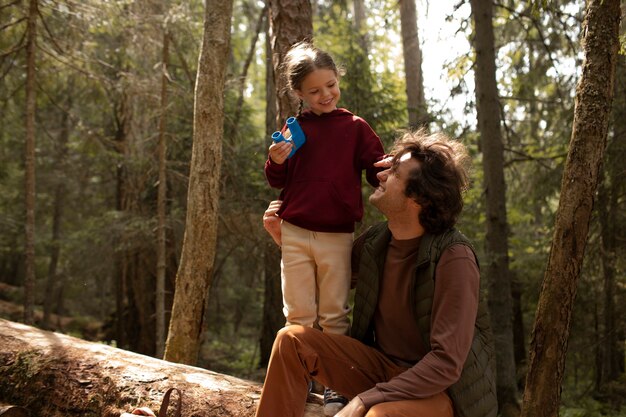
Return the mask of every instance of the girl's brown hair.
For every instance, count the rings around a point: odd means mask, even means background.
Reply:
[[[289,90],[301,90],[303,79],[312,72],[319,69],[325,69],[333,71],[339,77],[339,71],[332,57],[326,52],[316,47],[308,41],[304,41],[294,44],[286,54],[284,63],[282,65],[283,69],[283,73],[286,78]],[[300,101],[300,113],[303,105],[302,101]]]

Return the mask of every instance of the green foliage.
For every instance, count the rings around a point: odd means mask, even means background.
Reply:
[[[184,234],[189,164],[193,142],[194,80],[202,33],[203,1],[133,2],[63,1],[41,3],[37,65],[37,274],[38,302],[51,295],[44,292],[53,246],[61,249],[57,272],[63,283],[61,313],[78,318],[81,327],[88,316],[107,321],[116,309],[115,288],[124,261],[139,267],[126,270],[125,285],[144,278],[149,293],[155,273],[157,153],[163,27],[171,32],[167,121],[167,171],[168,283],[173,283]],[[556,2],[499,2],[495,9],[498,79],[502,106],[505,153],[510,266],[515,280],[521,285],[525,332],[529,335],[552,238],[563,168],[571,134],[575,86],[580,71],[579,32],[584,3],[579,0],[560,0]],[[265,123],[265,32],[258,38],[245,82],[240,79],[262,4],[252,0],[236,0],[226,89],[219,228],[214,277],[207,309],[207,331],[200,364],[214,370],[262,380],[256,373],[264,272],[263,245],[267,238],[261,224],[262,212],[279,193],[268,186],[262,170],[269,146]],[[317,45],[330,52],[343,69],[341,106],[364,118],[381,137],[387,151],[407,121],[397,0],[368,0],[365,27],[359,32],[353,26],[352,2],[323,0],[315,3],[314,30]],[[0,238],[0,281],[19,285],[22,275],[23,218],[24,52],[20,47],[23,31],[24,1],[3,9],[0,40]],[[603,316],[603,244],[597,214],[593,221],[574,312],[563,390],[563,416],[624,415],[602,397],[591,398],[597,371],[595,361]],[[485,196],[480,139],[475,132],[475,101],[472,81],[473,51],[450,55],[440,75],[450,81],[450,92],[439,92],[429,102],[433,131],[442,130],[468,145],[473,160],[472,183],[459,226],[482,255],[485,232]],[[615,212],[623,213],[622,148],[609,144],[605,175],[607,187],[614,184]],[[624,244],[620,241],[615,250],[616,297],[624,294]],[[471,39],[471,28],[462,8],[456,8],[448,22]],[[357,233],[383,217],[366,202],[366,213]],[[53,214],[62,207],[59,240],[53,237]],[[616,115],[623,114],[624,92],[615,96]],[[618,237],[626,219],[620,213],[614,223]],[[617,115],[613,145],[622,143]],[[133,293],[122,293],[122,304],[131,306]],[[615,312],[623,327],[624,307]],[[449,104],[457,99],[463,104],[458,110]],[[365,202],[372,188],[363,185]],[[626,37],[620,38],[623,53]]]
[[[379,35],[372,39],[366,26],[359,32],[355,30],[351,14],[346,4],[332,2],[327,5],[320,5],[314,24],[317,45],[331,54],[344,73],[341,79],[342,98],[339,105],[364,118],[382,139],[386,149],[390,148],[399,127],[406,124],[406,96],[404,92],[404,80],[386,64],[392,59],[389,55],[382,52],[391,49],[391,40],[383,35]],[[363,49],[363,44],[376,46],[376,50]],[[388,10],[388,16],[394,15],[394,11]],[[382,71],[376,70],[377,67],[384,67]]]

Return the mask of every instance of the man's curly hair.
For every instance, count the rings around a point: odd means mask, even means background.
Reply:
[[[395,143],[393,151],[392,170],[398,166],[402,157],[409,153],[419,164],[418,168],[413,169],[409,174],[405,191],[405,195],[420,204],[422,208],[419,217],[420,223],[427,232],[434,234],[440,233],[454,226],[463,208],[463,194],[469,187],[469,156],[464,145],[457,141],[449,139],[445,134],[441,133],[430,134],[423,129],[411,132],[407,132]]]

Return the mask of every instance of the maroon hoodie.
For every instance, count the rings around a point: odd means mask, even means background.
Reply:
[[[382,159],[384,152],[381,141],[365,120],[344,109],[337,109],[329,113],[318,115],[308,110],[298,117],[298,121],[306,137],[306,141],[293,156],[282,164],[277,164],[268,159],[265,164],[265,174],[270,185],[275,188],[282,189],[280,197],[283,202],[277,214],[286,221],[295,225],[312,231],[325,232],[349,233],[354,231],[355,222],[361,220],[363,213],[363,203],[361,195],[361,172],[365,169],[367,181],[374,186],[378,186],[377,172],[381,169],[373,167],[374,163]]]

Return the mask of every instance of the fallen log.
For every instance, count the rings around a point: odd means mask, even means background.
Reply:
[[[158,411],[165,392],[170,388],[176,388],[183,392],[182,417],[253,417],[260,394],[261,384],[190,366],[172,363],[112,347],[104,344],[89,342],[62,334],[49,332],[21,324],[0,319],[0,401],[27,409],[31,416],[57,417],[117,417],[136,408],[147,407],[154,411]],[[318,396],[313,400],[319,404],[308,403],[305,417],[323,416]]]
[[[29,417],[27,410],[22,407],[9,405],[0,404],[0,417]]]

